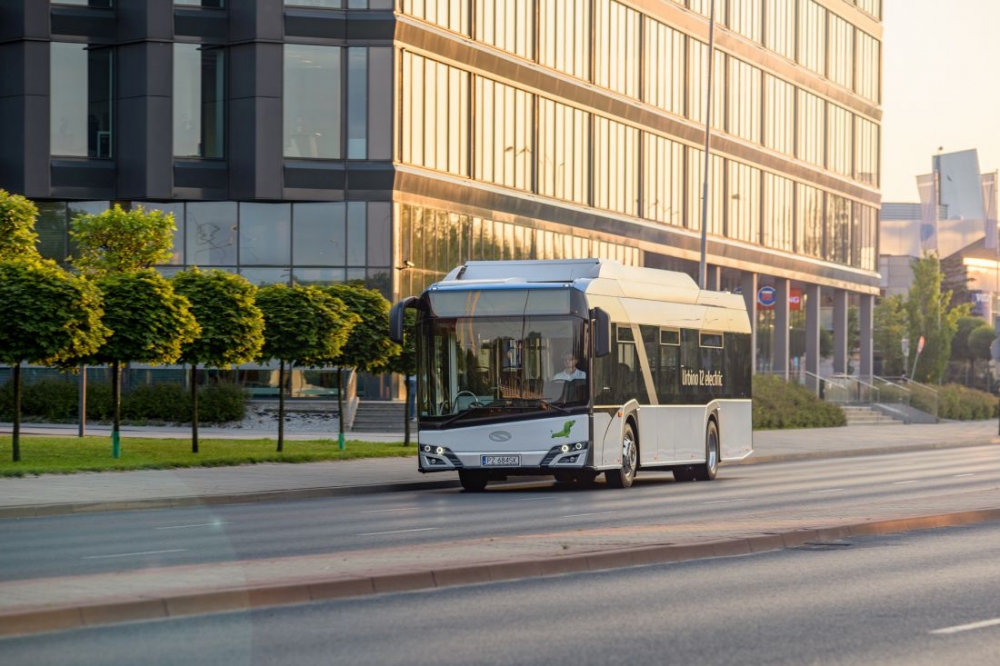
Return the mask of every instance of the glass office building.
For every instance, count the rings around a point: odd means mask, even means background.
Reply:
[[[609,257],[627,263],[699,273],[707,119],[711,127],[706,224],[709,287],[743,292],[757,322],[757,369],[785,373],[795,369],[820,374],[820,328],[834,333],[833,372],[871,373],[871,312],[877,289],[881,67],[881,0],[714,0],[716,37],[709,53],[711,0],[0,0],[0,186],[39,202],[42,253],[61,260],[71,251],[66,231],[71,216],[121,202],[173,211],[178,228],[170,272],[192,265],[240,272],[256,283],[364,281],[392,299],[415,293],[466,259]],[[848,309],[859,310],[860,339],[848,335]]]

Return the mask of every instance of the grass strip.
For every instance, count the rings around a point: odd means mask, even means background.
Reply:
[[[112,458],[112,445],[109,436],[72,437],[22,435],[20,439],[20,462],[12,463],[10,435],[0,435],[0,477],[20,477],[28,475],[197,467],[233,466],[262,463],[297,463],[387,457],[406,457],[416,455],[415,443],[407,447],[400,442],[385,443],[348,440],[342,452],[335,439],[302,440],[285,440],[283,453],[276,452],[277,442],[273,439],[199,439],[199,454],[192,453],[190,439],[172,439],[122,438],[121,458]]]

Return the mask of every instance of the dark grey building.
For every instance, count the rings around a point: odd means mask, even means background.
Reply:
[[[192,265],[238,271],[255,282],[364,280],[392,298],[417,292],[465,259],[608,257],[627,263],[697,272],[700,247],[710,0],[0,0],[0,186],[39,202],[43,253],[61,259],[70,251],[66,231],[70,216],[116,203],[161,207],[175,214],[178,230],[171,270]],[[804,370],[820,374],[820,324],[835,333],[834,372],[848,370],[848,306],[861,312],[860,373],[871,373],[871,311],[877,292],[881,62],[881,0],[716,0],[707,260],[711,287],[742,291],[752,306],[761,287],[773,288],[776,305],[756,311],[758,368],[787,373],[797,355],[790,330],[802,329]],[[805,307],[800,318],[788,302],[798,292]]]

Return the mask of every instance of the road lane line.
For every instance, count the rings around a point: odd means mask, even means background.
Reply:
[[[552,499],[556,496],[542,496],[540,497],[535,497],[518,499],[513,501],[519,502],[536,501]]]
[[[605,511],[601,512],[585,513],[577,514],[573,514],[561,516],[561,518],[568,518],[583,517],[601,515],[606,515],[616,513],[615,511]]]
[[[961,474],[953,475],[953,478],[957,478],[970,477],[975,475],[975,473],[965,473]]]
[[[392,512],[409,511],[414,511],[418,510],[418,507],[404,507],[402,508],[398,508],[375,510],[368,510],[359,512],[363,514],[376,513]]]
[[[358,536],[371,536],[382,535],[397,534],[430,531],[440,529],[436,527],[430,527],[428,528],[422,528],[398,530],[359,534]]]
[[[832,488],[834,489],[830,489],[810,491],[810,494],[829,493],[842,491],[845,489],[841,488]]]
[[[153,529],[158,530],[166,530],[181,529],[211,526],[209,527],[220,526],[226,523],[219,521],[215,522],[198,524],[196,524],[169,526],[157,527]]]
[[[952,634],[1000,625],[1000,618],[988,620],[962,625],[959,625],[930,631],[929,633],[939,635]]]
[[[917,483],[917,480],[908,480],[904,481],[898,481],[893,483],[893,485],[901,485],[908,484]]]
[[[170,549],[168,550],[144,551],[140,552],[124,553],[103,555],[91,556],[85,556],[81,559],[100,559],[115,558],[135,556],[161,554],[181,552],[185,552],[189,549]]]

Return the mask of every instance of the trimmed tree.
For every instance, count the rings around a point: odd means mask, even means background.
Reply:
[[[115,332],[87,362],[110,365],[112,377],[113,426],[112,431],[113,457],[120,458],[120,448],[121,366],[129,362],[164,364],[175,363],[180,359],[184,347],[197,339],[201,329],[190,309],[190,303],[184,296],[175,293],[170,283],[153,269],[125,273],[109,273],[95,280],[104,298],[104,322]]]
[[[279,407],[277,452],[283,451],[285,373],[286,365],[290,368],[296,365],[317,365],[317,359],[333,358],[339,353],[357,320],[356,316],[349,312],[343,302],[317,287],[288,286],[281,283],[259,288],[256,301],[265,318],[264,342],[260,355],[261,360],[277,359],[279,363]]]
[[[0,261],[22,259],[39,260],[40,256],[36,247],[38,236],[34,229],[38,212],[36,206],[28,199],[19,195],[13,195],[0,188]]]
[[[406,309],[404,316],[404,339],[398,353],[391,357],[388,366],[390,372],[398,373],[404,376],[405,393],[404,408],[404,446],[408,446],[411,438],[411,432],[409,407],[413,398],[411,393],[413,389],[408,377],[415,375],[417,369],[416,362],[415,332],[416,314],[413,309]]]
[[[907,370],[907,360],[902,351],[902,340],[907,335],[908,327],[908,319],[903,299],[899,294],[881,299],[875,306],[873,316],[873,330],[874,346],[882,355],[882,374],[889,376],[902,376]],[[915,342],[911,342],[911,346],[915,346]]]
[[[320,360],[322,365],[335,365],[337,369],[339,425],[338,440],[341,450],[345,445],[345,430],[343,402],[343,369],[347,368],[359,372],[379,373],[388,370],[390,359],[399,352],[399,347],[388,338],[390,304],[380,293],[359,284],[334,284],[320,288],[343,301],[349,310],[361,318],[350,334],[347,341],[336,356]]]
[[[983,323],[982,325],[971,332],[968,337],[968,347],[974,363],[977,360],[989,360],[992,356],[991,351],[991,347],[996,337],[996,332],[989,324]],[[986,390],[989,391],[989,380],[987,376],[987,383]]]
[[[971,350],[969,345],[970,335],[974,330],[986,325],[982,318],[971,316],[963,316],[956,322],[956,333],[952,341],[951,350],[951,359],[966,363],[966,373],[965,386],[971,386],[974,363],[977,357]]]
[[[19,447],[21,387],[20,366],[24,362],[52,366],[65,365],[82,355],[92,354],[104,343],[108,332],[101,319],[103,313],[101,295],[96,286],[59,268],[54,262],[24,259],[11,261],[0,261],[0,361],[11,366],[14,386],[14,420],[12,432],[12,453],[14,462],[21,460]]]
[[[189,300],[191,311],[201,328],[201,336],[183,347],[180,361],[190,365],[192,421],[192,453],[198,453],[198,364],[216,368],[228,368],[232,365],[252,361],[258,357],[264,341],[264,321],[262,313],[255,303],[257,287],[241,276],[217,270],[202,272],[196,268],[176,274],[171,280],[175,291]]]
[[[173,235],[176,229],[173,216],[158,210],[146,210],[140,205],[126,212],[118,203],[110,209],[98,214],[77,216],[71,223],[70,236],[76,247],[76,256],[72,260],[73,265],[85,275],[96,277],[109,274],[131,272],[166,263],[172,254]]]
[[[951,290],[942,292],[941,285],[944,277],[937,256],[932,253],[911,263],[914,277],[905,306],[908,314],[911,361],[911,367],[917,356],[917,342],[922,335],[926,342],[912,377],[916,381],[928,383],[940,383],[943,372],[951,353],[951,344],[957,330],[957,319],[969,314],[972,305],[968,303],[949,308],[952,294]]]

